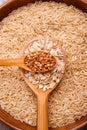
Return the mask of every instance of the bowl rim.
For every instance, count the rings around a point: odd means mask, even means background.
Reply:
[[[26,130],[24,129],[28,130],[31,129],[32,130],[36,130],[36,126],[34,127],[35,126],[31,126],[25,123],[18,120],[14,119],[14,117],[12,116],[0,107],[0,120],[7,125],[15,129],[16,130]],[[68,125],[64,126],[57,128],[59,127],[55,128],[49,128],[49,130],[70,130],[70,129],[74,130],[78,130],[78,129],[83,127],[87,125],[87,115],[83,117],[79,120],[78,120],[75,122]]]

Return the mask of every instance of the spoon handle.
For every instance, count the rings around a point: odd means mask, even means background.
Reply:
[[[37,130],[48,130],[48,95],[42,94],[40,95],[38,95],[38,120],[37,125],[38,123]]]
[[[13,66],[11,65],[21,66],[19,65],[23,63],[23,62],[22,58],[7,58],[9,59],[4,59],[0,60],[0,66]]]

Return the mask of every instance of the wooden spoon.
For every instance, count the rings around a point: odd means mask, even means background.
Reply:
[[[37,97],[38,107],[38,115],[37,126],[37,130],[48,130],[48,97],[51,92],[56,88],[57,85],[58,87],[58,83],[54,83],[56,84],[52,87],[54,88],[48,89],[45,91],[41,90],[43,89],[37,88],[39,87],[35,84],[32,84],[32,82],[30,82],[29,78],[25,76],[27,75],[24,73],[26,73],[24,69],[21,69],[22,75],[25,81],[33,92],[35,93]],[[23,51],[22,49],[21,55],[23,55],[23,54],[26,50],[28,48],[29,44],[27,44],[24,49]],[[59,82],[60,81],[63,75],[62,71],[60,74]],[[60,56],[59,58],[61,58]],[[65,62],[65,59],[64,60]]]
[[[38,51],[31,53],[27,54],[23,54],[23,55],[17,58],[12,58],[4,59],[0,60],[0,66],[10,66],[15,65],[20,67],[26,70],[33,72],[46,72],[51,70],[55,67],[56,63],[56,61],[55,57],[46,52],[42,51]],[[50,62],[49,66],[47,66],[47,62]],[[43,67],[44,66],[46,67]]]

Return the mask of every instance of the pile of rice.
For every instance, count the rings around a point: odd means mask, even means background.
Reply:
[[[49,109],[49,126],[54,127],[60,127],[68,124],[74,122],[87,114],[87,14],[82,12],[74,7],[72,6],[67,6],[66,4],[53,2],[37,2],[33,3],[30,3],[26,6],[19,8],[11,13],[7,18],[3,19],[0,23],[0,58],[17,57],[20,51],[28,41],[33,39],[40,35],[46,38],[48,37],[57,40],[59,44],[65,52],[66,58],[67,56],[67,61],[65,73],[63,78],[61,82],[54,92],[53,92],[49,98],[49,103],[48,101]],[[9,113],[15,118],[22,121],[34,126],[36,125],[37,115],[37,99],[35,95],[31,91],[23,79],[19,70],[17,67],[0,67],[0,105],[3,109]]]

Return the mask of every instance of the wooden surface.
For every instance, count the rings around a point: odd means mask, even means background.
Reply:
[[[0,121],[0,130],[14,130],[12,128],[6,125]]]

